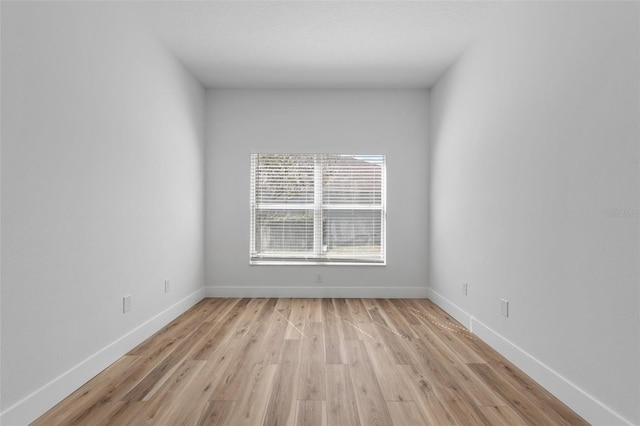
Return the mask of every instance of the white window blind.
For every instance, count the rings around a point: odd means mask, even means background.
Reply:
[[[382,155],[298,154],[251,154],[251,199],[250,264],[312,263],[385,264],[386,190],[386,157]]]

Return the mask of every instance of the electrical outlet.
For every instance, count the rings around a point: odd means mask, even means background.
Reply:
[[[168,293],[170,290],[170,280],[166,279],[164,282],[164,289],[165,293]]]
[[[129,295],[127,295],[123,297],[123,313],[126,313],[130,311],[131,309],[131,296]]]
[[[465,294],[465,297],[468,293],[468,283],[463,283],[462,286],[462,292],[464,296]]]
[[[500,299],[501,303],[501,314],[505,317],[509,317],[509,302],[505,299]]]

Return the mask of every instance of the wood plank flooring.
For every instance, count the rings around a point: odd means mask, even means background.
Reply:
[[[423,299],[245,299],[205,299],[127,354],[35,421],[34,425],[324,425],[330,426],[488,425],[578,425],[586,422],[431,302]]]

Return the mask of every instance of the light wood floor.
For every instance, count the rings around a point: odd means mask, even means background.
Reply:
[[[36,425],[80,424],[101,425],[151,424],[156,425],[396,425],[548,425],[587,424],[582,419],[428,300],[366,299],[205,299],[102,372],[36,421]]]

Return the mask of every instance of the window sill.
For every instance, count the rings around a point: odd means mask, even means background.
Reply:
[[[251,260],[249,263],[250,266],[386,266],[386,262],[367,262],[345,261],[327,261],[311,260],[307,261],[305,260],[300,261],[288,260]]]

